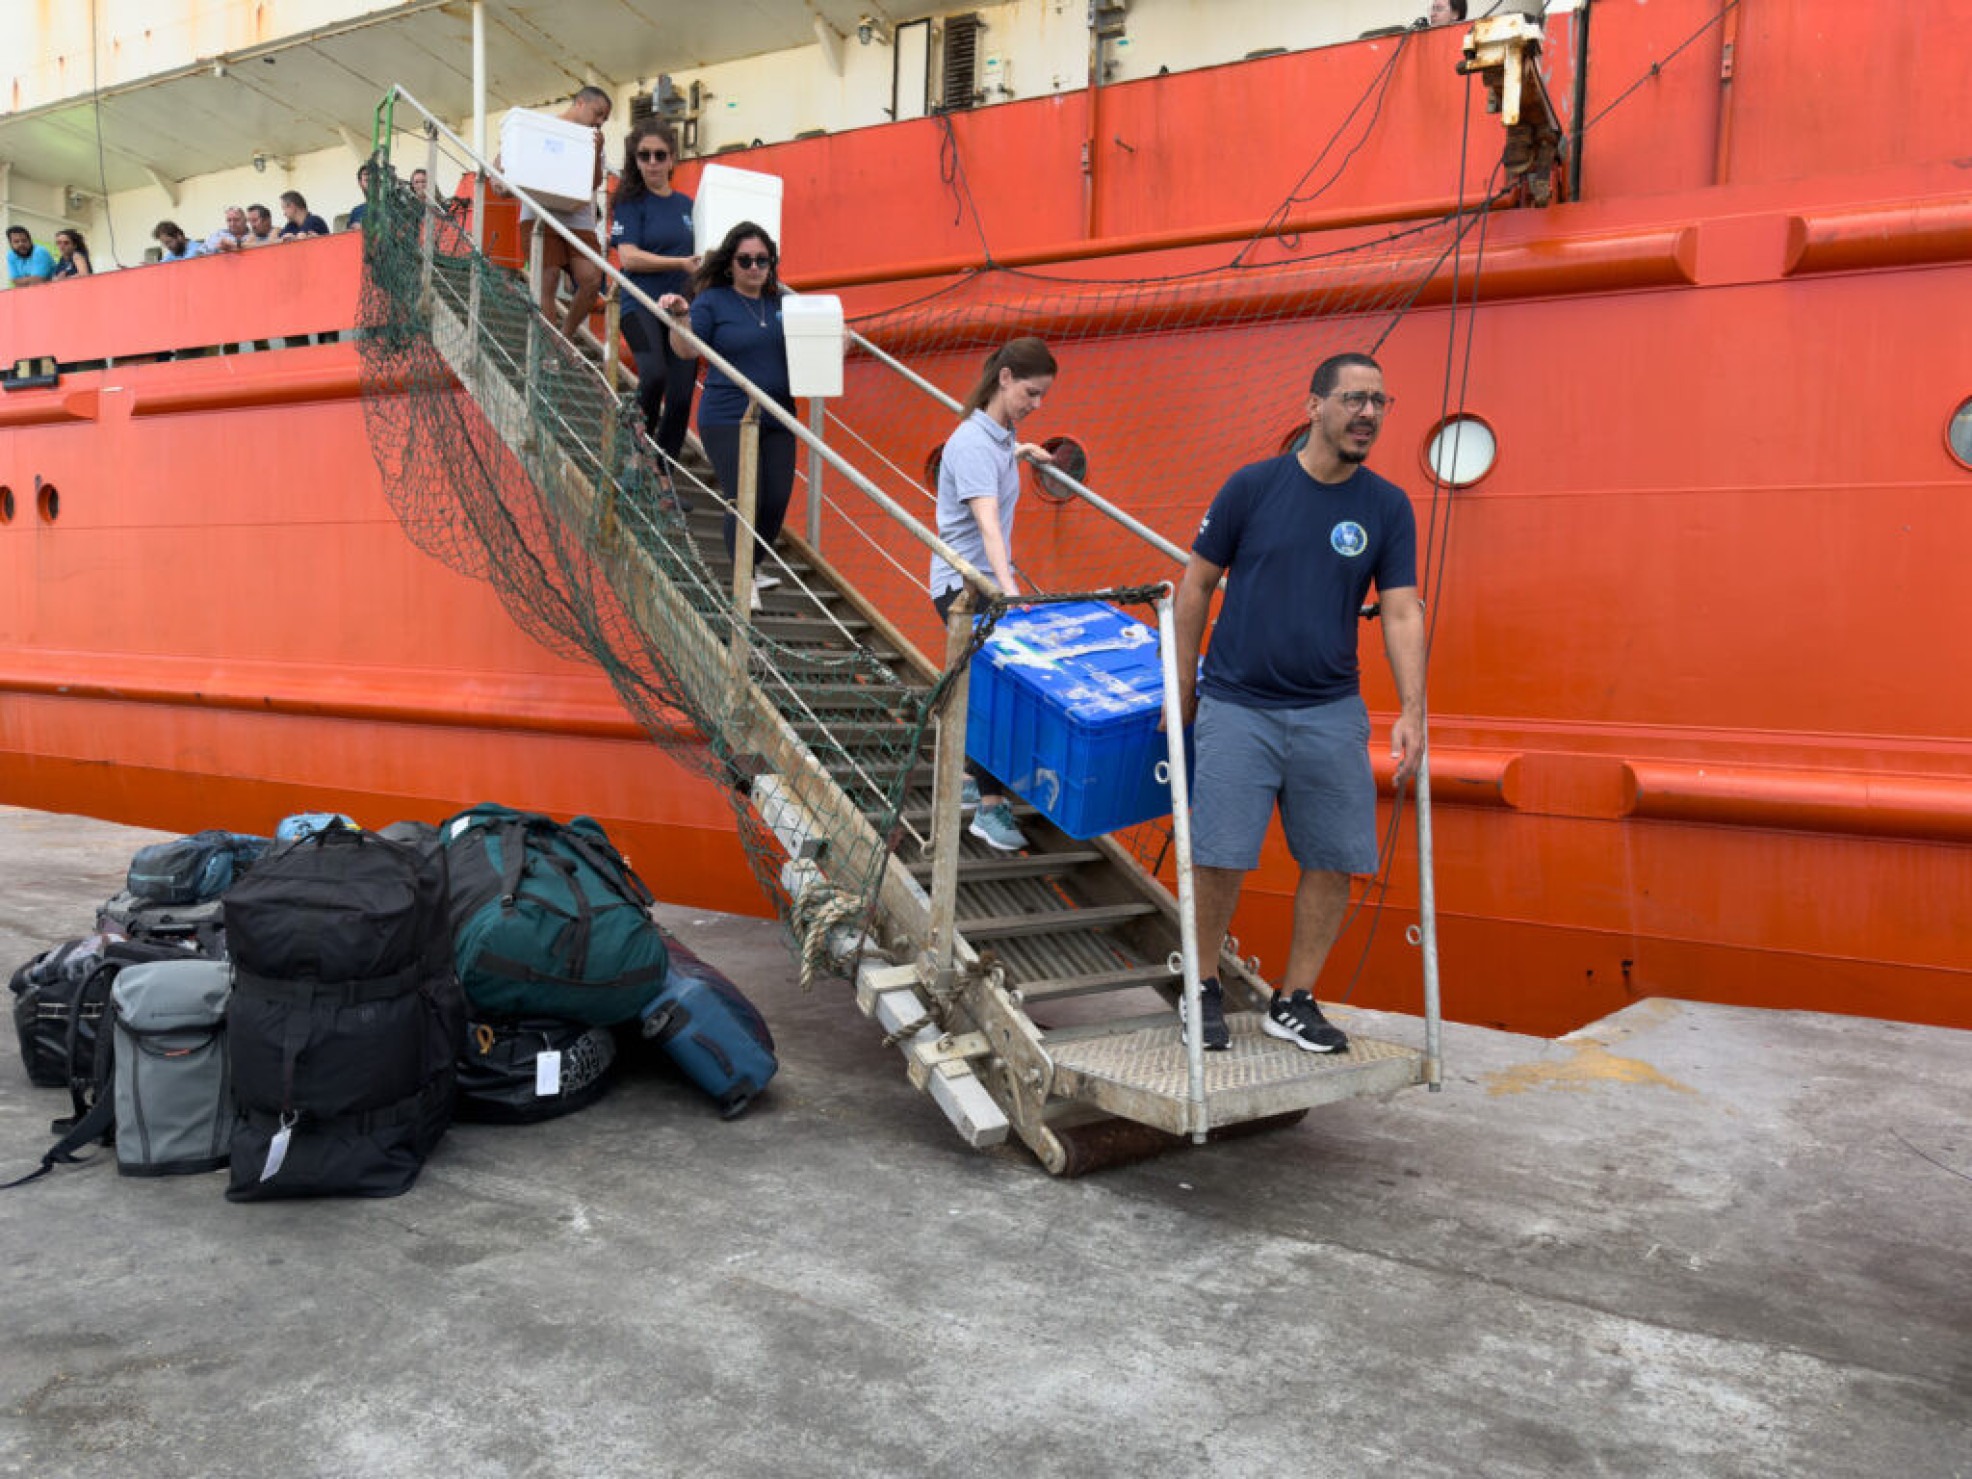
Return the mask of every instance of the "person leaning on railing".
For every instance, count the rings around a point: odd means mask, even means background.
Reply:
[[[327,236],[331,230],[321,217],[310,212],[306,200],[299,191],[289,190],[283,192],[279,198],[282,212],[288,223],[279,233],[281,239],[288,241],[315,236]]]
[[[93,264],[83,233],[75,228],[63,228],[56,233],[55,240],[58,257],[53,275],[56,280],[93,274]]]
[[[177,222],[166,219],[157,223],[152,234],[160,249],[160,260],[166,262],[184,261],[207,255],[204,244],[189,239]]]
[[[674,318],[688,314],[692,334],[735,367],[741,376],[792,415],[796,408],[790,385],[777,270],[778,251],[770,235],[751,221],[733,226],[719,246],[705,255],[695,279],[696,298],[688,304],[681,293],[668,293],[658,301],[661,311]],[[770,416],[760,416],[753,605],[758,610],[761,592],[780,582],[762,569],[784,520],[792,492],[796,444],[793,434]],[[709,368],[699,411],[700,437],[728,500],[738,498],[741,422],[749,406],[748,394],[715,365]],[[728,554],[736,552],[738,518],[730,506],[723,525]],[[674,329],[670,335],[671,351],[689,360],[699,351]]]
[[[34,242],[31,234],[25,227],[13,226],[6,231],[8,249],[6,255],[9,283],[12,288],[40,285],[50,281],[55,274],[56,265],[53,257],[46,248]]]
[[[272,214],[265,205],[256,203],[246,207],[250,233],[244,244],[247,248],[252,249],[280,243],[281,237],[274,227]]]

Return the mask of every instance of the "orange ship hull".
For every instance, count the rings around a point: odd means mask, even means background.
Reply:
[[[1464,403],[1498,438],[1499,465],[1449,500],[1431,671],[1438,914],[1448,1015],[1535,1032],[1560,1032],[1651,994],[1972,1026],[1972,952],[1951,916],[1972,890],[1972,694],[1951,680],[1972,604],[1959,571],[1972,483],[1945,430],[1971,391],[1972,342],[1955,307],[1972,295],[1972,219],[1955,150],[1972,121],[1939,21],[1916,13],[1886,25],[1818,4],[1720,26],[1631,96],[1623,91],[1714,11],[1694,3],[1594,6],[1584,74],[1580,199],[1491,220]],[[349,237],[249,258],[122,275],[0,300],[0,336],[19,353],[121,362],[0,400],[0,477],[15,506],[0,534],[0,798],[165,827],[267,829],[285,811],[339,807],[367,822],[440,814],[481,799],[601,818],[667,899],[760,912],[726,797],[641,735],[598,673],[535,646],[482,587],[417,552],[391,514],[366,434],[351,344],[148,365],[122,362],[155,351],[344,328],[354,322],[360,246]],[[787,179],[790,281],[842,292],[855,315],[918,298],[979,265],[982,223],[998,264],[1063,264],[1113,282],[1216,262],[1264,221],[1309,155],[1309,137],[1279,125],[1312,97],[1355,98],[1392,43],[1367,42],[966,114],[951,120],[979,221],[925,199],[946,135],[938,119],[758,150],[742,161]],[[1230,298],[1148,331],[1087,311],[1041,430],[1088,435],[1099,488],[1129,487],[1129,511],[1182,544],[1218,481],[1292,429],[1303,391],[1241,376],[1241,354],[1293,328],[1241,326]],[[1450,30],[1413,43],[1364,159],[1292,225],[1350,241],[1482,190],[1492,154],[1448,170],[1446,135],[1470,104]],[[1423,452],[1476,279],[1441,273],[1378,353],[1400,398],[1372,463],[1429,504]],[[1334,953],[1322,993],[1406,1011],[1417,1006],[1416,859],[1405,841],[1381,911],[1363,911]],[[1163,575],[1075,507],[1022,510],[1019,556],[1050,587]],[[1237,923],[1243,949],[1282,959],[1293,870],[1274,838]],[[860,584],[929,644],[915,558],[853,566]],[[1179,406],[1141,403],[1143,365],[1172,353],[1218,365]],[[1173,463],[1170,439],[1221,422],[1250,428],[1239,450]],[[1814,78],[1841,55],[1848,97],[1897,93],[1904,106],[1838,114]],[[903,417],[896,444],[920,458],[950,427],[933,405]],[[1572,91],[1579,16],[1551,38],[1551,90]],[[950,389],[966,383],[973,357],[939,349],[913,364]],[[1393,700],[1372,636],[1363,661],[1370,709],[1387,719]],[[857,365],[845,406],[882,393]],[[825,520],[826,551],[851,540]]]

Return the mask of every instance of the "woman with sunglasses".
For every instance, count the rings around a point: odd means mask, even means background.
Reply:
[[[93,264],[82,232],[73,228],[64,228],[57,231],[54,238],[59,256],[53,274],[54,280],[93,274]]]
[[[660,310],[674,318],[688,313],[692,334],[731,364],[746,379],[792,415],[796,406],[790,388],[774,242],[763,228],[749,221],[733,226],[719,246],[705,256],[693,281],[697,296],[688,304],[681,293],[669,293],[659,300]],[[766,568],[771,546],[779,533],[790,501],[796,456],[796,439],[779,422],[762,412],[760,419],[753,606],[759,609],[761,592],[780,583]],[[709,367],[699,410],[700,438],[729,500],[737,498],[741,421],[749,407],[749,395],[716,367]],[[729,507],[723,528],[729,554],[736,549],[737,517]],[[674,330],[670,337],[671,351],[690,360],[698,351]]]
[[[671,177],[677,158],[676,138],[669,122],[648,118],[635,124],[626,140],[622,179],[612,209],[611,242],[630,281],[655,302],[667,294],[687,295],[701,259],[695,254],[691,196],[672,188]],[[638,375],[638,397],[647,430],[666,459],[659,474],[664,493],[686,508],[673,489],[670,468],[681,451],[689,422],[696,375],[695,359],[672,352],[668,329],[635,298],[624,297],[621,331],[634,356]]]

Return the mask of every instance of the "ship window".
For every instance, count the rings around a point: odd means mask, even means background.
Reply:
[[[12,523],[15,511],[15,501],[12,489],[0,484],[0,524]]]
[[[1045,439],[1041,445],[1054,456],[1056,468],[1086,486],[1088,482],[1089,462],[1085,447],[1073,437],[1058,436]],[[1070,501],[1077,495],[1036,470],[1035,477],[1041,495],[1053,502],[1062,503]]]
[[[1953,455],[1963,465],[1972,468],[1972,399],[1968,399],[1959,406],[1947,428],[1948,444]]]
[[[1483,421],[1471,416],[1455,416],[1442,422],[1426,444],[1424,457],[1426,468],[1438,481],[1453,487],[1468,486],[1486,475],[1495,464],[1498,448],[1493,432]]]
[[[47,523],[54,523],[59,516],[59,493],[54,484],[42,484],[38,492],[37,505],[40,518]]]

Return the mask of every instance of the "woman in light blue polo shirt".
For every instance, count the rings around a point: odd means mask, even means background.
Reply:
[[[1057,371],[1055,358],[1041,339],[1023,336],[995,349],[965,404],[967,415],[942,448],[937,478],[937,522],[939,537],[970,564],[988,572],[1008,597],[1019,595],[1019,586],[1011,559],[1011,538],[1020,489],[1019,458],[1043,462],[1053,460],[1042,447],[1015,441],[1017,424],[1042,404]],[[1015,822],[1005,784],[969,760],[968,773],[977,790],[978,804],[969,832],[998,851],[1013,852],[1029,845]],[[937,555],[932,556],[928,589],[941,621],[962,589],[962,577]]]

